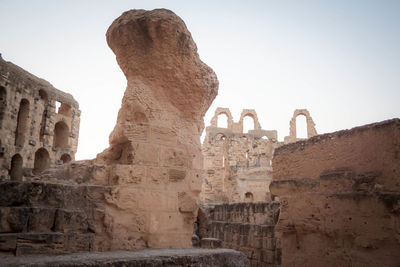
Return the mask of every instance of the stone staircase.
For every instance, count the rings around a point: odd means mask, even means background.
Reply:
[[[0,254],[28,255],[33,254],[59,254],[83,251],[94,251],[96,246],[95,233],[102,230],[96,222],[96,218],[104,216],[104,207],[102,206],[104,194],[110,188],[102,186],[71,184],[39,182],[0,181]]]
[[[219,247],[233,249],[243,252],[249,259],[252,267],[263,266],[273,267],[281,265],[281,251],[279,239],[276,235],[275,230],[275,226],[279,217],[280,207],[279,202],[273,201],[268,202],[237,203],[225,204],[203,205],[199,211],[198,218],[198,229],[197,234],[201,240],[201,248],[210,248]]]

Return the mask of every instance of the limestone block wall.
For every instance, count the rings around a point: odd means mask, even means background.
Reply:
[[[394,119],[338,132],[316,136],[306,141],[302,141],[283,146],[275,150],[273,161],[273,181],[270,186],[271,193],[280,199],[281,211],[277,228],[281,235],[282,249],[282,266],[400,266],[398,254],[400,246],[400,119]]]
[[[78,144],[80,113],[78,104],[71,95],[56,89],[49,83],[31,74],[17,66],[0,58],[0,180],[22,180],[35,174],[39,174],[54,164],[62,164],[74,160]]]
[[[200,239],[204,240],[210,237],[221,240],[221,247],[234,249],[243,252],[251,262],[251,266],[280,266],[280,255],[281,251],[279,238],[275,233],[274,229],[279,215],[279,202],[272,201],[270,202],[246,203],[218,204],[219,205],[202,205],[199,212],[198,219],[198,229],[197,233]]]
[[[248,109],[243,110],[241,117],[238,123],[234,123],[229,109],[225,108],[217,108],[214,116],[211,121],[211,126],[206,128],[206,136],[202,146],[202,151],[204,158],[204,165],[205,176],[202,191],[202,200],[209,203],[264,201],[270,200],[269,189],[269,184],[272,178],[272,169],[271,162],[274,149],[279,145],[276,130],[265,130],[261,129],[256,112]],[[251,130],[247,133],[243,133],[243,118],[250,115],[254,122],[254,130]],[[217,124],[219,114],[226,114],[228,128],[220,128]]]

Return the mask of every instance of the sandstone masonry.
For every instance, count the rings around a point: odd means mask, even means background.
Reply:
[[[52,165],[63,164],[74,160],[78,142],[80,113],[78,104],[71,95],[56,89],[50,83],[31,74],[10,62],[6,62],[0,56],[0,180],[23,180],[27,177],[41,173]]]
[[[240,119],[237,123],[233,121],[231,113],[228,108],[217,108],[211,121],[211,125],[206,128],[206,135],[202,147],[202,151],[204,159],[204,163],[203,167],[205,172],[201,198],[206,203],[245,202],[262,201],[267,201],[272,200],[269,191],[269,185],[272,179],[272,161],[274,150],[285,143],[278,140],[278,134],[276,130],[266,130],[262,129],[255,110],[251,109],[247,109],[243,110]],[[295,142],[302,139],[296,137],[296,118],[302,115],[306,117],[308,134],[308,138],[317,134],[311,117],[306,109],[295,110],[293,117],[290,122],[290,136],[284,138],[286,143]],[[245,117],[250,117],[254,123],[254,129],[247,132],[249,133],[243,133],[243,122]],[[218,127],[218,119],[221,115],[225,115],[227,119],[227,128]]]
[[[276,230],[281,234],[282,254],[282,266],[399,266],[400,232],[400,119],[394,119],[338,132],[315,136],[306,141],[301,141],[276,148],[273,160],[273,181],[270,186],[271,193],[280,198],[281,210]]]
[[[201,248],[219,247],[235,249],[244,253],[250,261],[252,267],[279,266],[281,258],[281,251],[279,238],[275,232],[275,225],[279,216],[279,202],[272,201],[270,202],[246,203],[220,204],[216,205],[202,205],[199,211],[197,223],[198,227],[197,234],[201,241]]]

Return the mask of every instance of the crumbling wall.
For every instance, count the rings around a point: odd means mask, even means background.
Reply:
[[[77,150],[79,131],[80,113],[78,104],[71,95],[58,90],[49,83],[31,74],[10,62],[6,62],[0,56],[0,158],[0,180],[22,180],[35,174],[39,174],[51,166],[65,163],[74,159]],[[58,101],[60,108],[55,108]]]
[[[275,225],[278,219],[279,213],[279,202],[272,201],[270,202],[246,203],[218,204],[219,205],[202,205],[200,209],[197,222],[198,226],[197,234],[201,240],[201,248],[216,247],[231,248],[243,252],[251,262],[251,266],[275,266],[280,265],[281,250],[279,238],[275,233]]]
[[[273,160],[273,181],[270,186],[271,193],[280,198],[281,210],[277,230],[281,233],[282,251],[282,266],[400,266],[398,254],[400,247],[400,181],[400,119],[393,120],[367,125],[333,133],[316,136],[308,140],[289,144],[276,149]]]
[[[233,122],[231,112],[226,108],[217,108],[214,116],[211,121],[211,126],[206,128],[206,135],[202,147],[202,151],[204,158],[204,163],[205,177],[202,192],[202,200],[210,203],[265,201],[270,200],[269,189],[269,184],[272,178],[272,169],[271,162],[274,149],[279,145],[276,130],[263,130],[260,125],[255,110],[246,109],[242,112],[241,117],[238,123]],[[254,130],[251,130],[247,133],[243,133],[243,121],[246,116],[252,117],[254,124]],[[227,128],[218,127],[218,116],[224,113],[227,117]]]

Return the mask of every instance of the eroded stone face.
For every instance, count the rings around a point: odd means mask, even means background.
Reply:
[[[160,9],[151,11],[131,10],[124,13],[112,23],[107,32],[107,42],[116,55],[117,60],[127,79],[127,86],[119,113],[116,126],[110,136],[110,147],[97,156],[96,164],[103,164],[109,170],[99,174],[96,179],[100,183],[106,180],[113,183],[114,188],[112,194],[106,198],[105,215],[108,219],[107,226],[113,249],[127,249],[145,247],[190,247],[194,221],[197,214],[199,195],[201,189],[202,157],[200,147],[200,135],[203,129],[203,116],[217,94],[218,82],[215,73],[199,59],[196,46],[182,20],[169,10]]]
[[[270,186],[271,193],[279,197],[281,204],[281,211],[276,229],[282,236],[282,266],[298,265],[303,266],[399,266],[400,260],[396,255],[400,249],[400,208],[400,185],[399,181],[400,169],[400,119],[393,120],[367,125],[333,133],[316,136],[308,140],[283,146],[275,150],[273,161],[273,180]]]

